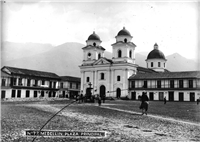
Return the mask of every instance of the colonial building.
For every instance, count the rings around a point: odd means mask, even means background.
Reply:
[[[200,91],[200,71],[176,72],[171,72],[166,69],[167,65],[167,60],[162,52],[160,51],[157,42],[154,46],[154,49],[149,53],[147,57],[146,62],[147,67],[141,67],[135,64],[135,51],[136,45],[132,41],[132,37],[129,31],[124,28],[119,31],[116,37],[116,42],[112,46],[112,59],[108,59],[104,57],[104,53],[105,49],[101,45],[101,41],[99,36],[95,32],[89,36],[86,42],[86,46],[82,48],[83,50],[83,59],[81,67],[80,65],[81,77],[81,91],[85,94],[90,92],[93,94],[100,94],[101,97],[114,97],[118,98],[126,96],[134,100],[138,99],[138,96],[143,94],[141,93],[146,90],[151,100],[163,100],[164,97],[171,101],[193,101],[200,97],[199,91]],[[89,89],[92,88],[92,91]]]
[[[98,93],[101,97],[108,96],[113,96],[118,98],[122,96],[124,96],[128,94],[128,79],[131,75],[136,73],[138,67],[135,63],[135,49],[136,45],[131,41],[132,37],[130,33],[124,27],[123,29],[119,31],[116,37],[116,41],[112,46],[113,51],[112,55],[112,59],[108,59],[104,57],[104,53],[105,49],[101,46],[101,42],[100,38],[95,32],[89,36],[86,42],[86,46],[82,48],[83,50],[83,61],[81,67],[80,65],[81,75],[81,89],[85,95],[89,90],[89,84],[91,84],[92,90],[92,94]]]
[[[60,80],[59,76],[53,73],[47,72],[38,71],[26,69],[4,66],[1,70],[1,98],[25,98],[34,97],[32,98],[41,97],[54,97],[58,95],[58,89],[59,91],[58,83]]]
[[[59,96],[61,97],[68,98],[74,98],[78,95],[80,94],[80,87],[81,79],[77,77],[67,76],[60,76],[61,80],[60,83],[59,87],[60,86]]]
[[[173,72],[169,72],[166,68],[166,61],[167,61],[163,53],[158,49],[158,45],[156,43],[153,50],[148,54],[148,55],[146,60],[148,69],[152,69],[157,72],[151,73],[143,73],[139,72],[136,74],[132,75],[129,79],[129,98],[136,100],[140,94],[141,96],[143,91],[146,91],[148,96],[149,96],[150,100],[163,100],[165,96],[167,100],[172,101],[195,101],[200,98],[200,71],[193,71]]]

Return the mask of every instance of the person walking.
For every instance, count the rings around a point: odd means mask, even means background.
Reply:
[[[143,92],[142,95],[141,100],[141,104],[140,108],[142,109],[142,115],[145,114],[147,115],[148,107],[149,101],[148,103],[149,99],[146,92]]]
[[[166,104],[167,100],[166,101],[166,97],[164,97],[164,104]]]

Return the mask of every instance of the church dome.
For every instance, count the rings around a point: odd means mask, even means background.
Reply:
[[[129,31],[125,29],[125,27],[123,27],[123,29],[118,32],[117,36],[131,36],[130,32]]]
[[[165,58],[165,54],[164,56],[163,52],[161,52],[158,48],[157,42],[154,46],[154,49],[148,54],[147,59],[147,60],[150,59],[162,59],[167,60]]]
[[[88,38],[88,40],[100,40],[100,38],[94,31],[93,34],[91,34]]]

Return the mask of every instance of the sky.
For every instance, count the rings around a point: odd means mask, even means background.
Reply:
[[[6,0],[2,4],[2,40],[7,41],[25,43],[25,42],[42,43],[49,43],[53,45],[60,45],[69,42],[78,42],[86,45],[86,40],[94,31],[100,38],[102,42],[101,45],[108,51],[112,51],[112,44],[116,42],[115,36],[124,27],[130,32],[133,37],[132,42],[137,46],[134,52],[149,52],[153,50],[153,46],[156,42],[160,49],[166,56],[170,54],[177,53],[189,59],[197,59],[198,55],[198,22],[198,11],[199,5],[197,1],[122,1],[115,2],[111,1],[86,1],[82,2],[58,1],[53,0],[45,1],[34,1],[28,2],[22,1]]]

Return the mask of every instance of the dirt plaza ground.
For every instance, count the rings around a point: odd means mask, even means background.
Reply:
[[[97,131],[106,131],[109,136],[101,138],[95,138],[59,137],[37,137],[34,141],[50,142],[57,141],[61,142],[72,141],[81,141],[85,142],[90,141],[128,141],[126,142],[134,141],[138,142],[143,141],[200,141],[200,105],[198,105],[194,102],[168,102],[165,106],[163,102],[155,101],[150,101],[148,115],[141,115],[139,108],[140,101],[111,100],[113,101],[107,101],[100,107],[95,103],[74,103],[66,108],[52,119],[44,128],[44,130],[66,130]],[[1,134],[2,142],[14,141],[15,142],[21,141],[26,142],[31,142],[34,137],[28,137],[24,135],[24,131],[27,129],[39,130],[45,123],[48,119],[62,108],[68,104],[71,100],[40,100],[36,101],[1,101]]]

